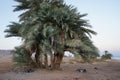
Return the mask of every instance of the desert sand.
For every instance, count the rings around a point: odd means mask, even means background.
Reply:
[[[14,68],[12,60],[12,54],[6,54],[8,55],[0,54],[0,80],[120,80],[120,61],[118,60],[111,60],[103,62],[98,62],[90,64],[88,63],[69,63],[68,59],[65,58],[64,61],[64,63],[62,63],[61,68],[63,69],[59,70],[52,70],[38,69],[34,69],[34,72],[26,73],[28,72],[20,71],[15,71]],[[85,72],[79,72],[78,69],[84,69],[87,71]]]

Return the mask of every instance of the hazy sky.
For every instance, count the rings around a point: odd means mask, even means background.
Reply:
[[[89,22],[93,27],[92,29],[96,31],[98,34],[97,36],[93,36],[92,41],[93,39],[94,44],[102,51],[106,50],[113,51],[120,51],[120,18],[120,0],[65,0],[67,4],[70,4],[77,8],[80,13],[89,13],[87,14],[89,15],[84,18],[90,20]],[[21,13],[17,12],[13,12],[14,7],[12,6],[18,4],[12,0],[1,0],[0,5],[0,49],[12,49],[16,46],[20,45],[20,39],[18,38],[7,38],[3,37],[5,36],[4,30],[8,27],[5,27],[11,23],[8,22],[17,21],[18,21],[18,15]]]

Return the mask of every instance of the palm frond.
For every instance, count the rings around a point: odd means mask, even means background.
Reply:
[[[6,27],[10,27],[3,32],[7,33],[6,37],[21,37],[20,30],[22,26],[21,24],[15,22],[11,22],[11,24]]]

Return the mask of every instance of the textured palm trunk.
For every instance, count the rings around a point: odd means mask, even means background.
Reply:
[[[44,54],[44,61],[45,67],[47,70],[48,66],[48,58],[47,54]]]
[[[58,58],[57,60],[58,56],[57,54],[56,54],[54,54],[53,65],[53,69],[56,69],[57,63]]]
[[[54,55],[54,64],[53,69],[60,69],[60,65],[61,63],[63,58],[63,54],[60,54],[58,53]]]
[[[62,62],[64,54],[61,54],[59,57],[59,69]]]
[[[51,61],[50,68],[53,69],[54,69],[54,55],[52,54],[50,54],[50,63]]]
[[[57,56],[55,54],[51,54],[50,57],[51,62],[50,67],[52,70],[55,69],[56,62],[57,60]]]
[[[42,68],[42,62],[40,60],[40,50],[38,46],[37,47],[35,56],[36,66]]]

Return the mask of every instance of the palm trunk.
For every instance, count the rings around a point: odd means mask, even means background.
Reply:
[[[37,47],[35,56],[36,66],[41,68],[42,66],[42,62],[40,60],[40,50],[38,46]]]
[[[47,54],[44,54],[44,63],[46,70],[48,67],[48,58]]]
[[[54,54],[53,65],[53,69],[56,69],[57,67],[58,55],[59,54]]]
[[[58,53],[54,55],[54,67],[52,68],[56,69],[60,69],[60,65],[62,61],[63,57],[63,54],[60,54]]]
[[[60,54],[59,59],[59,69],[62,62],[64,54]]]
[[[50,54],[50,58],[51,64],[50,65],[50,69],[53,69],[54,67],[54,55],[52,54]]]

